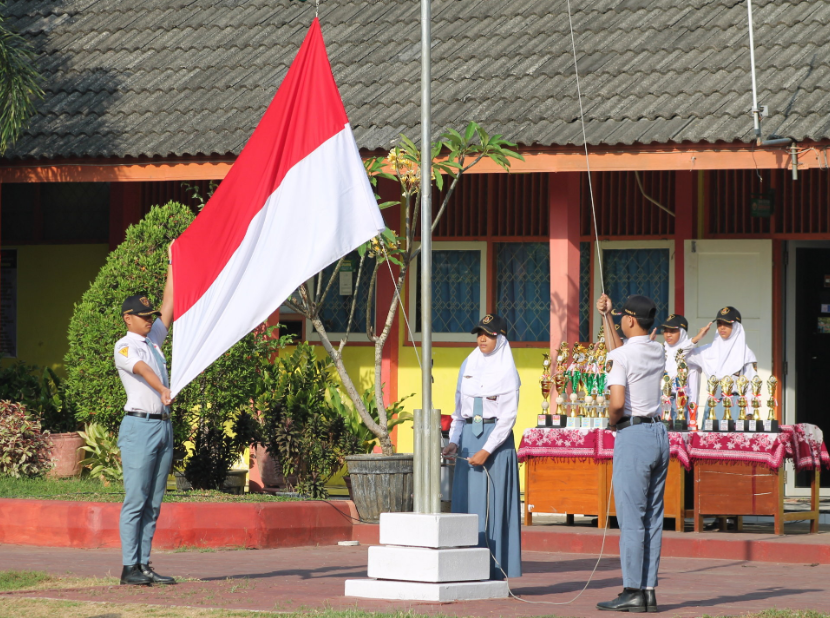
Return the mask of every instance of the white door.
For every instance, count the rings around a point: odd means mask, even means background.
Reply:
[[[772,240],[686,240],[684,249],[685,259],[685,316],[689,322],[689,335],[694,336],[700,328],[716,318],[718,311],[725,306],[732,306],[740,311],[748,345],[757,356],[759,376],[766,382],[772,371]],[[714,324],[700,345],[710,343],[717,334]],[[705,384],[708,376],[701,376],[701,393],[697,401],[705,401]],[[765,388],[763,392],[764,402],[767,397]]]

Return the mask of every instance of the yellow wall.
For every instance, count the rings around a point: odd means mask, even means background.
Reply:
[[[3,246],[4,249],[17,249],[17,336],[18,360],[42,366],[49,366],[61,375],[65,375],[63,359],[68,348],[67,331],[75,304],[89,287],[106,260],[110,248],[106,244],[88,245],[59,245]],[[3,366],[12,363],[16,359],[3,359]]]

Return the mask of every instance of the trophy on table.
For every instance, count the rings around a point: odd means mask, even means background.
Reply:
[[[756,373],[751,382],[752,398],[751,403],[752,411],[752,419],[749,424],[750,431],[764,431],[763,421],[761,417],[761,393],[763,385],[762,379]]]
[[[556,370],[553,377],[554,384],[557,394],[556,400],[557,408],[555,412],[551,417],[551,426],[560,428],[565,427],[567,420],[567,414],[564,406],[565,402],[566,388],[567,379],[566,375],[568,354],[569,355],[567,342],[562,342],[557,352],[556,365]]]
[[[722,402],[724,411],[723,417],[719,424],[720,431],[727,432],[735,430],[735,422],[732,418],[731,414],[733,389],[734,380],[732,376],[725,376],[720,380]]]
[[[582,367],[585,349],[581,344],[575,343],[572,352],[572,361],[568,371],[568,376],[571,387],[571,392],[569,396],[570,403],[566,404],[570,408],[567,423],[567,428],[578,428],[582,427],[582,418],[579,400],[579,394],[580,388],[583,384]]]
[[[713,375],[708,378],[707,385],[707,393],[708,391],[707,403],[708,413],[706,418],[703,423],[702,430],[705,431],[719,431],[719,428],[715,411],[717,404],[716,394],[719,382],[716,376]]]
[[[779,422],[775,418],[776,401],[775,397],[778,380],[775,376],[771,376],[767,382],[769,397],[767,404],[769,410],[767,420],[763,421],[763,432],[780,432]]]
[[[596,400],[598,408],[598,419],[595,420],[595,426],[603,429],[607,428],[609,421],[607,406],[607,381],[606,364],[607,352],[602,335],[602,329],[599,336],[600,340],[598,347],[597,365],[598,369],[596,378],[597,394]]]
[[[541,403],[542,413],[537,415],[537,427],[546,427],[551,426],[550,404],[548,400],[549,398],[553,382],[550,372],[551,362],[549,354],[545,352],[543,355],[543,372],[539,380],[543,398],[543,402]]]
[[[737,378],[736,385],[738,396],[739,416],[735,423],[735,427],[736,431],[747,431],[749,422],[746,415],[747,402],[746,393],[749,385],[749,381],[743,374]]]
[[[671,415],[672,407],[671,399],[672,383],[671,377],[665,372],[661,380],[661,388],[662,394],[661,399],[662,415],[661,420],[669,431],[672,427],[672,419]]]
[[[673,424],[674,431],[688,431],[689,425],[686,419],[685,413],[688,397],[686,390],[688,383],[688,366],[685,361],[682,351],[679,351],[676,358],[678,370],[677,371],[677,380],[678,384],[676,394],[676,418]]]

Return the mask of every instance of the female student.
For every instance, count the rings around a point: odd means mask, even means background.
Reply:
[[[705,326],[692,339],[688,335],[688,321],[684,316],[672,313],[662,325],[666,363],[665,371],[673,381],[673,392],[677,387],[677,362],[676,358],[679,351],[684,351],[687,355],[708,332],[711,326],[711,322]],[[689,403],[697,403],[700,373],[697,366],[689,366],[689,376],[686,391],[689,398]]]
[[[441,453],[447,457],[457,456],[453,482],[452,511],[458,513],[474,513],[479,515],[479,547],[488,547],[491,553],[491,579],[521,576],[520,506],[518,464],[512,429],[516,421],[520,381],[506,334],[506,320],[496,315],[488,314],[471,332],[477,335],[477,346],[462,364],[459,374],[456,395],[456,404],[450,431],[450,443]]]

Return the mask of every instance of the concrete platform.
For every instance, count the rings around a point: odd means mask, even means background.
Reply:
[[[345,581],[345,596],[372,599],[384,599],[388,600],[446,602],[492,599],[503,599],[509,597],[509,588],[507,582],[501,581],[489,581],[442,583],[426,583],[406,581],[396,581],[369,579],[357,579]]]
[[[368,557],[368,574],[370,578],[416,582],[440,583],[445,582],[472,582],[490,579],[490,563],[489,550],[485,548],[448,548],[438,549],[418,547],[374,546],[369,548]]]

